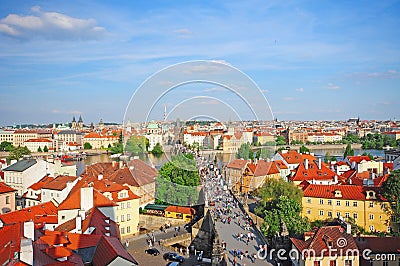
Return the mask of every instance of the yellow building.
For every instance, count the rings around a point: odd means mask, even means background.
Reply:
[[[195,211],[193,208],[177,206],[168,206],[165,210],[165,217],[167,218],[182,219],[188,222],[192,220],[195,213]]]
[[[314,231],[305,233],[305,240],[299,239],[291,238],[292,245],[292,249],[289,255],[290,255],[293,266],[360,266],[359,260],[360,252],[351,234],[340,226],[324,226]]]
[[[121,237],[130,236],[138,233],[139,215],[139,203],[140,197],[136,195],[130,190],[128,186],[123,186],[114,182],[108,180],[104,180],[101,176],[97,180],[93,181],[94,188],[101,192],[105,196],[114,202],[118,204],[115,215],[117,224],[119,225],[119,228]]]
[[[394,221],[393,211],[390,203],[383,198],[372,188],[355,185],[324,185],[310,184],[304,181],[300,186],[304,193],[302,201],[303,206],[302,215],[309,218],[312,221],[319,220],[323,220],[340,217],[347,218],[353,218],[358,226],[363,227],[366,231],[375,232],[389,232],[393,230],[398,231],[400,227]]]

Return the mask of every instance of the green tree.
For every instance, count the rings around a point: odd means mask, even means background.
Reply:
[[[348,156],[354,156],[354,151],[351,147],[351,144],[347,144],[343,157],[344,159]]]
[[[11,151],[14,147],[11,142],[4,141],[0,143],[0,151],[7,151],[7,152]]]
[[[37,150],[37,152],[42,152],[42,150],[40,146],[39,146]]]
[[[44,152],[48,152],[48,148],[46,144],[43,149]]]
[[[245,160],[247,160],[251,158],[253,158],[253,153],[251,149],[251,147],[249,143],[245,143],[241,145],[236,154],[236,158],[241,158]]]
[[[309,153],[310,151],[306,146],[302,145],[299,150],[300,150],[300,153]]]
[[[387,179],[382,185],[382,193],[385,198],[390,202],[395,203],[394,214],[396,217],[396,222],[400,224],[400,170],[396,170],[392,172],[391,172]]]
[[[122,132],[119,136],[119,139],[117,143],[114,143],[112,147],[109,146],[108,151],[112,154],[119,154],[123,153],[123,143]]]
[[[284,137],[282,136],[278,136],[276,141],[276,145],[286,145],[286,141]]]
[[[84,144],[84,149],[92,149],[92,145],[90,143],[86,142]]]
[[[311,229],[310,223],[307,218],[301,217],[301,205],[295,200],[286,196],[282,195],[277,199],[271,201],[268,208],[264,210],[264,222],[261,227],[263,234],[269,237],[274,237],[279,233],[281,220],[286,224],[290,236],[298,236]]]
[[[256,158],[261,159],[259,158],[264,159],[266,159],[271,157],[272,155],[272,151],[270,149],[266,148],[262,148],[257,151]]]
[[[367,156],[372,160],[374,160],[374,158],[370,153],[364,152],[363,151],[362,156]]]
[[[329,152],[326,152],[324,159],[325,162],[328,163],[332,161],[337,161],[336,157],[332,155],[331,156]]]
[[[195,160],[191,159],[184,155],[180,155],[173,157],[171,161],[166,163],[160,168],[156,183],[156,197],[159,202],[181,205],[187,205],[196,204],[198,199],[198,192],[197,187],[200,183],[200,177],[197,169]]]
[[[150,152],[154,155],[157,156],[159,156],[163,154],[163,150],[161,145],[159,144],[161,143],[157,143],[154,147],[152,151]]]
[[[131,153],[131,154],[136,156],[139,155],[143,155],[147,150],[147,138],[143,136],[131,136],[127,141],[125,147],[125,151]]]
[[[17,160],[21,159],[24,155],[28,155],[32,153],[30,151],[26,146],[22,147],[18,146],[19,147],[15,147],[12,151],[11,149],[9,156],[7,157],[7,161],[10,162],[12,160]]]

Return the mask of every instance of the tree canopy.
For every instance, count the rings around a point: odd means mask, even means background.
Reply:
[[[137,156],[138,155],[142,155],[147,152],[148,146],[148,140],[146,137],[142,136],[131,136],[127,141],[125,147],[125,151],[132,154],[133,155]]]
[[[281,179],[278,180],[274,179],[267,179],[264,185],[257,194],[262,197],[262,198],[255,210],[256,214],[262,216],[264,219],[264,223],[261,228],[262,231],[266,236],[271,237],[275,236],[280,230],[281,219],[285,222],[291,236],[293,236],[301,234],[311,228],[308,219],[301,217],[301,203],[303,192],[297,187]]]
[[[346,158],[348,156],[354,156],[354,151],[351,147],[351,144],[347,144],[343,157],[344,158]]]
[[[162,155],[163,154],[163,150],[161,144],[159,143],[157,143],[154,147],[152,151],[151,152],[153,155],[158,156]]]
[[[241,158],[245,160],[252,159],[253,159],[253,152],[249,143],[243,143],[238,150],[238,152],[236,154],[236,158]]]
[[[4,141],[0,143],[0,151],[12,151],[10,150],[14,149],[14,147],[11,142]]]
[[[396,222],[400,224],[400,170],[396,170],[392,172],[391,172],[387,179],[382,185],[382,192],[383,196],[391,202],[395,202],[395,208],[394,213],[396,217]]]
[[[302,153],[309,153],[310,151],[306,146],[302,145],[299,150],[301,154]]]
[[[158,199],[157,203],[168,203],[178,205],[187,205],[196,204],[198,199],[198,194],[199,192],[197,187],[200,183],[200,177],[197,169],[195,160],[183,155],[173,156],[171,161],[166,163],[160,168],[156,183],[156,198]]]
[[[9,156],[7,157],[7,161],[16,160],[17,160],[21,159],[24,155],[28,155],[32,153],[30,151],[26,146],[22,147],[18,146],[11,150]]]
[[[92,145],[88,142],[85,142],[84,145],[84,149],[92,149]]]
[[[284,137],[282,136],[278,136],[276,141],[276,145],[286,145],[286,141]]]

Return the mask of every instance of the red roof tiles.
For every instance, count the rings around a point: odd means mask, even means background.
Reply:
[[[2,182],[0,182],[0,194],[13,192],[16,191],[15,189],[9,186]]]
[[[44,217],[41,219],[46,220],[46,217],[49,217],[49,219],[54,219],[49,215],[57,215],[57,209],[53,202],[50,201],[50,202],[22,209],[22,210],[15,211],[0,215],[0,220],[4,222],[2,223],[9,224],[19,222],[24,222],[29,221],[41,216]]]
[[[246,160],[240,159],[236,159],[234,160],[229,163],[228,163],[226,167],[229,168],[240,169],[244,169],[249,162]]]
[[[195,213],[195,211],[194,209],[189,207],[175,206],[168,206],[165,210],[165,212],[172,212],[185,214],[189,214],[191,215]]]

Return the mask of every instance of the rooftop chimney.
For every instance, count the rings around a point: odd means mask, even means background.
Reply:
[[[82,210],[87,211],[93,208],[93,187],[82,187],[80,193],[81,191],[81,200],[80,205]]]
[[[78,215],[75,220],[76,220],[75,223],[76,221],[75,225],[76,224],[75,226],[77,233],[82,233],[82,217]]]
[[[121,159],[119,162],[119,167],[120,169],[123,168],[123,161]]]
[[[99,181],[103,179],[103,175],[101,173],[100,175],[99,173],[98,178]]]
[[[320,157],[318,160],[318,169],[322,169],[321,168],[322,161]]]
[[[32,221],[26,221],[28,222],[24,222],[24,227],[23,231],[24,237],[28,238],[32,240],[36,240],[34,238],[34,222]]]
[[[308,159],[305,159],[304,162],[305,169],[308,170]]]

